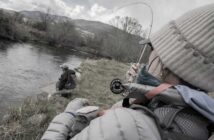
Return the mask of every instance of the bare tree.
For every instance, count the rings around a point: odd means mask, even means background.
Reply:
[[[75,24],[69,21],[62,21],[64,22],[60,22],[52,24],[48,27],[47,34],[49,43],[53,45],[63,46],[64,45],[72,45],[70,44],[74,45],[75,41],[78,41],[78,34],[75,27]]]
[[[55,16],[51,14],[51,10],[52,9],[48,8],[45,13],[40,13],[40,21],[41,19],[40,26],[41,30],[47,31],[45,30],[47,30],[49,25],[53,22],[54,22],[54,21],[56,17],[57,16]]]
[[[114,18],[110,20],[110,24],[130,34],[138,35],[139,36],[143,35],[143,31],[142,26],[138,21],[138,20],[132,17],[127,17],[129,16],[123,17],[118,16],[114,17]]]
[[[14,22],[21,23],[19,24],[23,23],[23,15],[21,13],[17,12],[15,12],[12,16],[12,19]]]
[[[136,61],[138,55],[140,51],[140,47],[138,43],[143,37],[144,39],[145,32],[143,29],[141,24],[135,18],[131,17],[123,17],[117,16],[110,20],[110,24],[117,28],[112,28],[112,33],[113,33],[115,37],[113,42],[115,42],[108,47],[107,52],[111,52],[111,56],[112,56],[118,60],[125,61],[125,62],[130,61]]]
[[[16,23],[14,19],[14,16],[8,13],[3,11],[4,10],[0,10],[0,35],[1,37],[9,39],[14,40],[16,32]]]

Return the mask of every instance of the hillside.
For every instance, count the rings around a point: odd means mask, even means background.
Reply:
[[[9,28],[13,29],[10,34],[2,32],[0,34],[1,38],[5,36],[10,39],[22,41],[32,41],[36,43],[45,43],[54,46],[65,47],[86,52],[91,53],[98,56],[114,59],[121,61],[128,62],[135,62],[140,53],[141,47],[138,42],[143,39],[141,37],[129,34],[119,29],[107,24],[101,22],[95,21],[91,21],[80,19],[72,19],[64,16],[52,15],[40,12],[41,11],[25,11],[17,12],[13,11],[3,10],[6,14],[6,17],[9,17],[11,20],[3,24],[10,24]],[[19,22],[15,21],[19,19]]]
[[[103,23],[98,21],[90,21],[82,19],[73,19],[63,16],[54,15],[50,15],[52,20],[53,19],[57,22],[68,21],[72,22],[78,30],[81,35],[82,39],[81,45],[84,46],[89,47],[96,50],[95,52],[98,51],[104,56],[110,57],[116,59],[127,61],[131,59],[132,61],[137,60],[136,55],[136,53],[138,57],[141,46],[139,45],[139,41],[143,39],[142,38],[138,36],[132,35],[125,32],[108,24]],[[25,16],[24,17],[34,21],[40,21],[41,19],[41,15],[42,15],[46,14],[38,11],[23,11],[19,13]],[[122,56],[126,56],[126,58],[121,59]]]

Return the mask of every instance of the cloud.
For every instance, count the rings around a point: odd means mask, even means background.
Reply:
[[[19,10],[23,9],[27,9],[31,10],[35,7],[29,2],[33,2],[31,0],[27,1],[28,0],[21,0],[17,1],[15,0],[11,1],[13,0],[8,0],[7,2],[1,1],[1,6],[0,4],[1,8],[3,8],[13,10],[19,11]]]
[[[138,1],[143,1],[141,0],[80,0],[24,0],[0,0],[0,8],[4,8],[18,11],[25,10],[31,10],[46,11],[48,7],[55,14],[66,16],[73,18],[80,18],[90,20],[97,20],[108,23],[110,19],[117,15],[126,16],[131,16],[137,18],[142,25],[146,28],[149,27],[151,20],[151,14],[149,10],[146,6],[134,6],[120,10],[116,12],[113,12],[113,8],[114,9],[128,3],[132,3]],[[154,14],[154,18],[153,31],[156,31],[165,24],[171,20],[175,19],[183,14],[188,11],[197,7],[208,4],[213,3],[213,0],[155,0],[143,0],[152,6]]]
[[[13,0],[9,1],[0,1],[0,8],[2,8],[19,11],[25,10],[32,11],[41,11],[46,12],[48,8],[52,12],[50,13],[60,15],[77,18],[80,14],[84,11],[85,7],[81,5],[71,5],[73,6],[68,5],[65,1],[61,0],[36,0],[38,1],[32,0]]]
[[[101,6],[96,3],[91,7],[91,8],[89,12],[88,12],[91,17],[96,17],[96,16],[101,14],[105,12],[106,10],[107,9]]]
[[[152,31],[155,32],[158,30],[164,25],[170,21],[175,19],[182,15],[188,11],[195,8],[208,4],[213,3],[213,0],[202,0],[204,1],[198,0],[151,0],[143,0],[152,7],[153,11],[154,18],[153,27]],[[141,5],[135,6],[137,5],[133,6],[127,7],[119,11],[117,13],[122,16],[131,16],[136,18],[142,24],[144,28],[149,28],[149,24],[151,23],[151,13],[148,7]],[[140,0],[125,0],[127,1],[116,6],[120,6],[128,3],[139,2],[143,2]]]
[[[84,6],[76,5],[72,11],[71,16],[75,15],[76,17],[79,13],[80,14],[84,11],[85,7]]]

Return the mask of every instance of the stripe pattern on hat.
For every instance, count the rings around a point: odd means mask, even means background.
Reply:
[[[181,78],[187,82],[195,86],[208,91],[214,91],[214,4],[210,4],[212,5],[205,6],[191,11],[182,16],[176,20],[171,22],[165,26],[159,31],[151,37],[151,41],[153,46],[157,52],[164,65]]]

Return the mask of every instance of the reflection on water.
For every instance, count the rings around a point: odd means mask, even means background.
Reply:
[[[61,72],[59,66],[61,64],[66,63],[72,67],[77,67],[85,57],[81,56],[76,56],[70,51],[64,49],[58,48],[53,48],[45,46],[38,46],[27,44],[14,44],[10,45],[6,45],[0,48],[0,104],[1,112],[5,110],[10,104],[14,104],[21,101],[24,98],[30,95],[40,93],[40,88],[43,87],[51,82],[54,82],[59,76]]]

